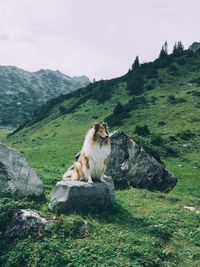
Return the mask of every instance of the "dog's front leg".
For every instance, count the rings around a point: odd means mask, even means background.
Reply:
[[[90,169],[86,168],[85,172],[85,176],[88,183],[92,184],[93,183],[91,175]]]
[[[105,183],[104,177],[104,173],[103,173],[100,178],[100,181],[104,183]]]
[[[84,160],[83,164],[84,162],[82,169],[83,167],[83,173],[87,182],[91,184],[93,183],[91,175],[89,160],[89,157],[85,156],[84,155]]]
[[[92,179],[91,174],[89,163],[88,157],[87,159],[85,156],[86,161],[84,165],[83,163],[83,171],[85,178],[86,181],[91,184],[93,183]]]
[[[106,170],[107,165],[107,161],[109,160],[105,159],[104,164],[104,165],[103,169],[101,173],[100,180],[102,182],[106,182],[104,178],[104,174]]]

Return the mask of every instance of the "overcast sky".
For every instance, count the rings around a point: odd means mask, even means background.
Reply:
[[[21,68],[32,71],[37,70],[42,68],[57,69],[71,76],[78,75],[88,75],[92,80],[95,76],[96,79],[116,77],[125,74],[131,65],[136,55],[139,55],[141,61],[151,61],[158,56],[162,44],[167,40],[170,48],[171,49],[175,41],[181,40],[186,48],[194,41],[200,41],[200,0],[0,0],[0,65],[14,65]]]

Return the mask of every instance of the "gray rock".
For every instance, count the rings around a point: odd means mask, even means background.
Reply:
[[[106,174],[112,177],[114,181],[116,189],[123,189],[132,186],[138,188],[143,188],[151,190],[157,190],[163,192],[169,192],[176,184],[177,178],[171,173],[153,157],[146,152],[143,147],[138,145],[128,136],[122,131],[115,131],[111,136],[111,152],[107,169]]]
[[[45,218],[43,218],[37,213],[35,211],[22,209],[14,209],[12,213],[11,222],[8,224],[5,235],[10,238],[17,238],[26,237],[30,235],[33,235],[38,233],[45,228],[48,222]]]
[[[41,196],[44,191],[44,186],[42,182],[36,173],[29,165],[22,155],[18,152],[12,149],[11,149],[0,143],[0,193],[6,193],[8,192],[20,197],[35,196]]]
[[[66,179],[61,181],[56,184],[56,188],[51,197],[49,205],[49,209],[59,213],[62,212],[67,212],[73,210],[83,211],[88,209],[90,210],[102,207],[108,207],[114,200],[114,184],[111,178],[105,177],[105,183],[100,182],[96,182],[92,184],[85,182],[81,181],[77,181],[70,179]]]

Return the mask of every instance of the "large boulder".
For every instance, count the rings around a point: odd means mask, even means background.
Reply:
[[[41,180],[36,173],[30,166],[21,154],[15,150],[11,149],[0,143],[0,193],[6,193],[8,192],[16,196],[22,197],[35,196],[37,197],[42,195],[44,191],[44,186]]]
[[[12,211],[11,220],[7,227],[5,235],[10,238],[17,238],[26,237],[30,235],[34,235],[40,233],[46,226],[48,222],[45,218],[43,218],[37,213],[35,211],[23,209],[16,209]]]
[[[131,138],[122,131],[115,131],[111,136],[111,152],[107,169],[106,174],[112,176],[115,184],[116,189],[123,189],[132,186],[132,187],[149,189],[150,190],[157,190],[163,192],[169,192],[176,184],[177,178],[171,173],[152,156],[147,153],[142,146],[140,146],[134,142]]]
[[[74,210],[81,211],[92,210],[100,208],[107,207],[113,203],[114,199],[114,184],[111,178],[105,177],[105,182],[94,182],[92,185],[86,182],[69,179],[65,179],[57,183],[55,190],[52,195],[49,205],[49,209],[54,211],[58,213],[67,212]]]

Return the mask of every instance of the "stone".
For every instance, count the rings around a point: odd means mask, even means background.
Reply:
[[[111,178],[105,176],[105,182],[94,182],[92,185],[86,182],[69,179],[65,179],[57,183],[55,190],[52,195],[49,205],[49,209],[55,212],[59,213],[73,211],[75,210],[80,211],[92,210],[100,208],[107,207],[114,201],[114,184]]]
[[[47,226],[48,222],[45,218],[42,218],[39,214],[34,211],[26,209],[21,209],[17,208],[19,209],[14,209],[12,212],[11,220],[7,227],[5,235],[10,238],[19,238],[26,237],[30,235],[33,235],[38,234]]]
[[[135,143],[131,138],[122,131],[119,130],[110,135],[111,145],[111,152],[107,169],[106,174],[112,177],[116,188],[118,189],[122,189],[130,187],[142,188],[154,191],[168,192],[175,186],[177,182],[177,178],[171,173],[161,164],[152,156],[146,152],[144,148]]]
[[[0,193],[10,193],[16,196],[23,197],[33,196],[38,197],[42,195],[44,191],[44,186],[41,180],[38,176],[36,172],[32,169],[23,156],[18,152],[0,143]]]

